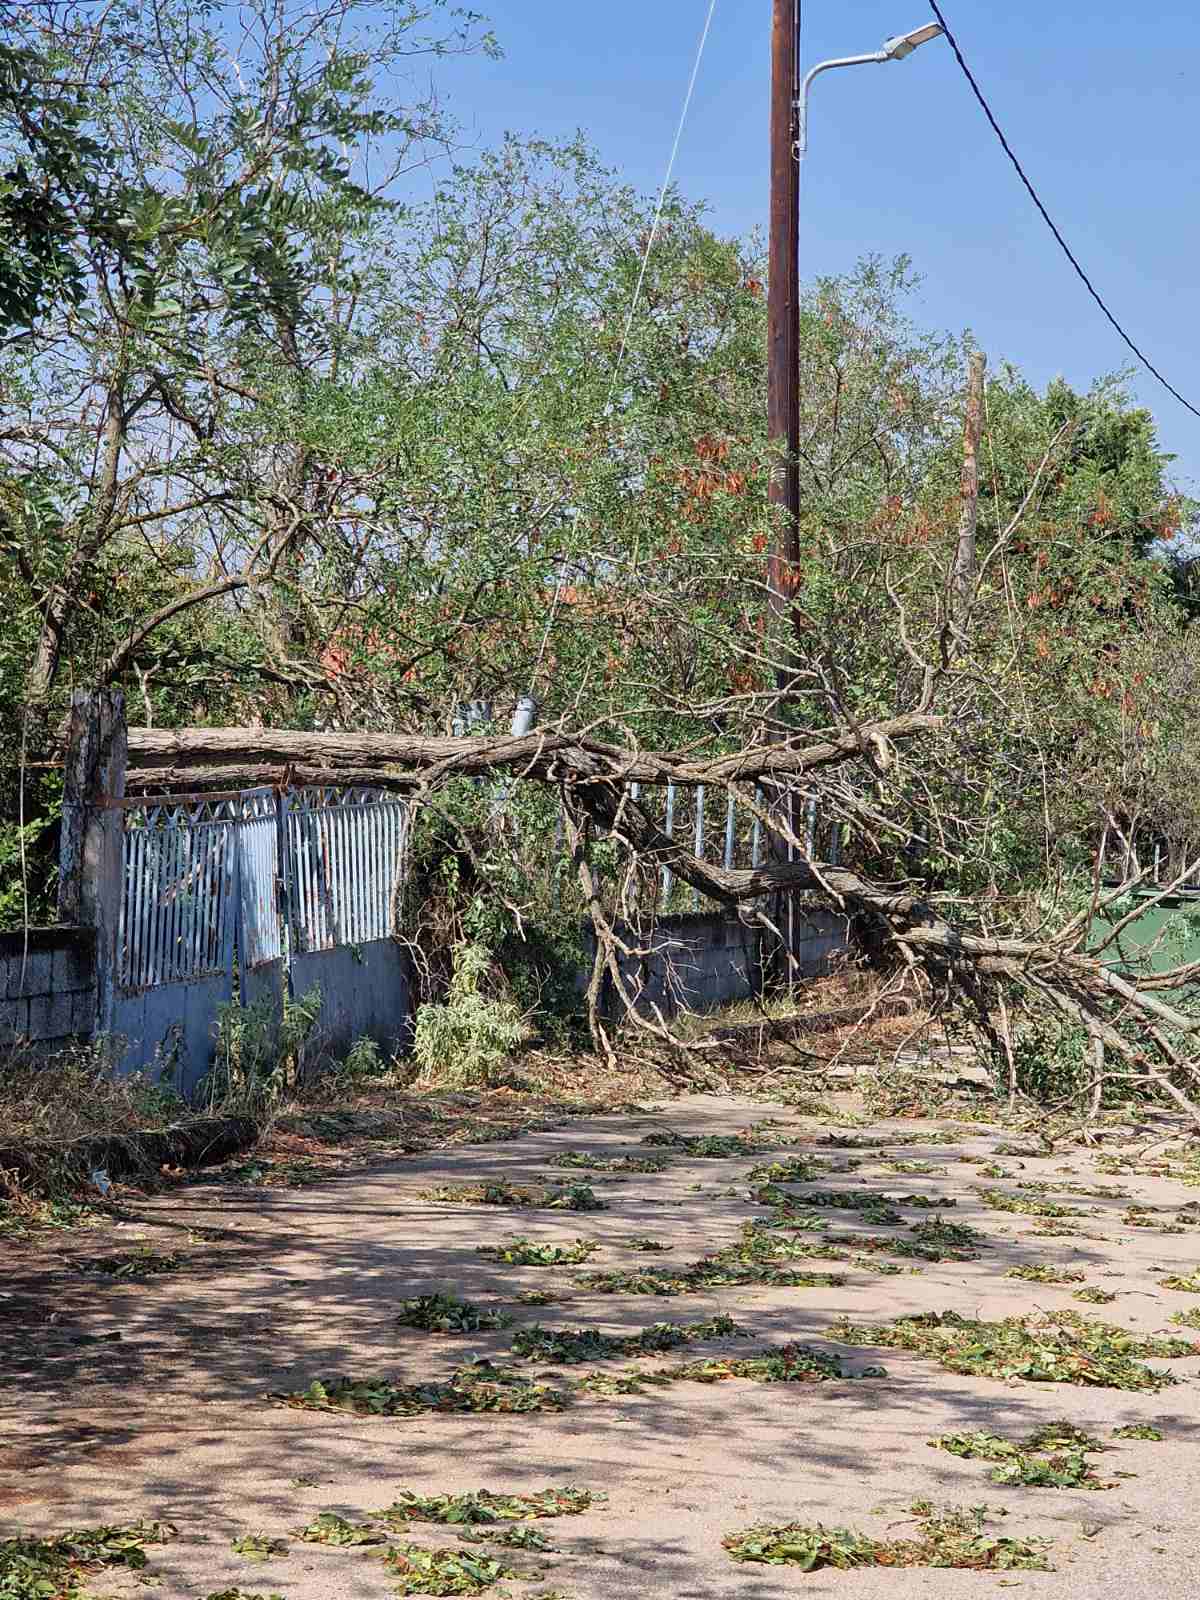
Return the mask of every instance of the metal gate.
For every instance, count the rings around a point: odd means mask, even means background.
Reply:
[[[317,1029],[331,1050],[364,1033],[392,1043],[405,1032],[409,1000],[401,953],[393,941],[408,838],[408,803],[378,791],[318,789],[283,791],[266,788],[230,794],[124,802],[121,808],[123,888],[110,1033],[126,1042],[123,1069],[168,1073],[184,1090],[191,1090],[212,1064],[218,1008],[234,1000],[280,1011],[288,994],[322,990],[322,1015]]]

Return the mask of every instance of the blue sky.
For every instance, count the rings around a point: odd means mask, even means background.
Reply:
[[[1200,408],[1200,317],[1194,287],[1200,253],[1200,138],[1200,8],[1177,0],[1152,0],[1145,13],[1108,0],[949,0],[946,15],[1005,130],[1055,218],[1117,316],[1181,391]],[[1079,386],[1132,360],[1078,283],[1012,172],[944,41],[939,39],[900,64],[856,68],[819,78],[813,93],[810,154],[804,176],[802,258],[804,275],[845,271],[865,252],[908,253],[925,280],[915,313],[925,326],[971,329],[993,362],[1011,358],[1039,385],[1059,373]],[[609,0],[599,6],[550,0],[477,0],[495,27],[505,59],[445,63],[438,73],[451,107],[472,138],[490,144],[508,130],[555,137],[583,129],[629,181],[652,191],[660,182],[708,0]],[[689,197],[707,200],[717,230],[739,233],[764,222],[767,201],[765,136],[769,0],[720,0],[679,163],[676,181]],[[871,51],[887,36],[929,20],[922,0],[806,0],[804,60]],[[1185,487],[1200,488],[1200,423],[1141,372],[1132,390],[1156,414],[1163,443],[1179,457],[1175,474]]]

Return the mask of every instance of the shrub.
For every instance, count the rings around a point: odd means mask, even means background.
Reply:
[[[487,947],[477,942],[463,941],[454,948],[453,971],[445,1003],[423,1003],[417,1011],[413,1050],[423,1080],[449,1087],[487,1086],[493,1083],[516,1050],[530,1037],[527,1018],[512,1000],[491,998],[482,990],[493,960]]]

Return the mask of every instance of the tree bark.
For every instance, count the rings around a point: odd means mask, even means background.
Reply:
[[[730,754],[701,759],[679,753],[646,752],[541,729],[524,736],[437,738],[403,734],[323,733],[246,729],[129,729],[129,790],[141,792],[175,786],[238,788],[288,779],[360,784],[399,789],[426,788],[450,776],[476,776],[505,771],[552,782],[682,784],[748,782],[807,773],[873,754],[886,745],[938,730],[944,719],[932,714],[912,713],[800,743],[799,739],[751,746]]]

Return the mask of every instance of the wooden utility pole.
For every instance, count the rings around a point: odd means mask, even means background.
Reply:
[[[771,113],[770,117],[771,169],[768,287],[768,434],[773,453],[769,502],[782,510],[767,571],[771,611],[780,620],[789,618],[799,562],[799,289],[799,226],[800,170],[796,152],[800,0],[773,0]],[[785,662],[781,662],[778,676],[781,690],[791,677]]]

